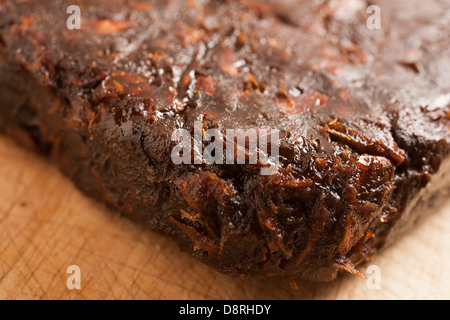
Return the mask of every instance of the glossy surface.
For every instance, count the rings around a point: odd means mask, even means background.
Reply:
[[[53,9],[67,4],[63,1],[0,2],[0,55],[3,61],[2,100],[4,131],[25,140],[22,130],[32,135],[31,142],[48,154],[84,191],[105,201],[134,220],[161,230],[177,240],[181,247],[217,269],[230,274],[258,273],[321,280],[332,280],[340,268],[350,270],[384,244],[392,228],[410,208],[420,194],[449,152],[450,22],[448,1],[433,1],[422,10],[417,6],[379,1],[383,16],[381,31],[366,28],[366,4],[361,1],[316,2],[312,1],[245,1],[213,2],[174,1],[136,2],[114,1],[82,1],[83,22],[81,30],[66,30],[66,12]],[[201,120],[204,128],[274,128],[282,130],[281,158],[277,175],[266,177],[259,175],[259,167],[246,165],[176,166],[169,160],[172,148],[171,133],[179,127],[193,131],[193,122]],[[30,97],[27,104],[18,102],[19,91]],[[39,91],[46,99],[31,99]],[[7,113],[12,102],[15,112]]]

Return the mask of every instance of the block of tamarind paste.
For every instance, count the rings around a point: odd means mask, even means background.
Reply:
[[[357,267],[416,223],[448,195],[449,188],[450,90],[450,1],[373,1],[379,10],[367,12],[367,1],[351,0],[329,1],[195,1],[137,1],[114,0],[76,1],[79,10],[68,10],[70,1],[1,0],[0,9],[0,131],[49,157],[81,190],[138,223],[166,233],[184,250],[215,269],[230,275],[257,274],[320,281],[333,280],[342,269],[360,276]],[[250,135],[244,147],[244,164],[233,161],[239,149],[220,153],[220,147],[236,142],[226,138],[226,131],[257,132],[264,129],[279,133],[275,148],[279,153],[272,174],[261,174],[268,162],[252,160]],[[173,138],[176,132],[190,133],[191,138],[179,154],[173,152],[181,141]],[[203,149],[214,140],[214,162],[202,160]],[[209,140],[207,133],[215,129],[216,136]],[[73,28],[78,17],[80,29]],[[176,162],[173,154],[185,160]],[[200,136],[200,145],[192,142]]]

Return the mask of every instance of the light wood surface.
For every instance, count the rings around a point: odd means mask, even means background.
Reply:
[[[424,223],[401,239],[398,243],[379,254],[371,263],[378,266],[381,272],[381,289],[369,289],[365,280],[347,274],[331,284],[300,283],[298,290],[292,290],[287,282],[273,278],[250,277],[243,279],[224,276],[210,269],[178,249],[170,240],[159,234],[146,230],[111,212],[105,207],[82,194],[45,159],[21,148],[7,138],[0,136],[0,299],[450,299],[450,202],[426,219]],[[78,265],[81,270],[81,290],[69,290],[66,285],[69,276],[66,272],[69,265]]]

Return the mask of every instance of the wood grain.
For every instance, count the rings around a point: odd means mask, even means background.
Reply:
[[[334,282],[322,284],[300,283],[298,291],[291,289],[288,283],[274,278],[249,277],[244,279],[234,278],[219,274],[179,250],[170,240],[159,234],[146,230],[111,212],[105,207],[82,194],[45,159],[22,149],[6,138],[0,136],[0,299],[450,299],[450,203],[426,219],[423,224],[376,257],[371,263],[379,266],[381,273],[381,289],[369,289],[365,280],[346,274]],[[69,290],[65,284],[69,276],[66,271],[69,265],[78,265],[81,269],[81,290]]]

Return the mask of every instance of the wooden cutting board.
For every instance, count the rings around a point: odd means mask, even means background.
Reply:
[[[243,279],[221,275],[179,250],[170,240],[159,234],[146,230],[111,212],[102,205],[83,195],[45,159],[21,148],[8,139],[0,136],[0,299],[450,299],[450,202],[425,220],[423,224],[376,257],[371,263],[379,267],[381,283],[381,289],[369,289],[367,281],[348,274],[329,284],[299,283],[299,290],[292,289],[287,282],[272,278],[250,277]],[[69,290],[67,286],[67,267],[77,265],[80,269],[81,289]]]

